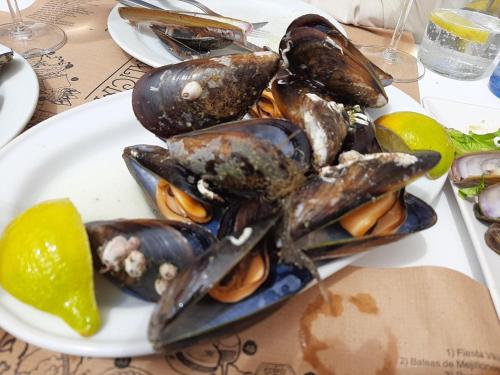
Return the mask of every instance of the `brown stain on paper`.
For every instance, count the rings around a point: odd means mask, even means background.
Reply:
[[[384,357],[384,363],[382,368],[376,370],[376,375],[396,375],[396,369],[397,363],[399,356],[398,345],[398,341],[395,335],[391,331],[387,330],[386,331],[388,337],[388,341],[386,353]]]
[[[359,293],[349,298],[349,302],[353,304],[357,307],[360,312],[370,314],[374,314],[374,315],[378,314],[379,310],[376,302],[370,294],[364,293]]]
[[[303,359],[307,362],[320,374],[333,374],[321,361],[319,357],[319,352],[327,349],[331,346],[320,340],[313,334],[312,329],[313,323],[317,320],[320,315],[337,317],[343,314],[342,296],[336,294],[330,293],[330,300],[328,304],[320,294],[313,302],[309,304],[300,320],[300,334],[301,344],[303,351]]]
[[[341,317],[344,312],[343,300],[342,296],[330,292],[330,301],[326,301],[321,295],[308,305],[300,320],[300,339],[304,361],[309,363],[318,375],[326,375],[345,374],[360,370],[375,375],[396,375],[399,354],[397,337],[386,327],[382,326],[383,322],[377,318],[361,318],[364,324],[374,324],[379,326],[379,334],[374,337],[367,336],[363,344],[354,350],[346,343],[337,338],[335,332],[328,338],[319,338],[314,334],[313,329],[318,320],[330,317],[339,318],[337,330],[345,329],[345,321],[349,320],[348,314]],[[361,313],[373,316],[379,314],[379,308],[375,300],[369,293],[359,293],[349,297],[348,301]],[[356,314],[355,309],[348,312]],[[335,331],[331,324],[329,328]],[[353,316],[355,322],[358,317]],[[363,319],[370,319],[369,323]],[[335,364],[335,370],[331,367]]]

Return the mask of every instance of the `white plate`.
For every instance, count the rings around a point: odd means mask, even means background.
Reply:
[[[248,37],[249,42],[262,46],[268,46],[277,52],[279,43],[288,26],[295,18],[308,13],[315,13],[323,16],[328,19],[345,34],[343,27],[329,14],[307,3],[296,0],[255,0],[250,2],[242,0],[207,0],[202,2],[215,11],[222,13],[226,16],[245,20],[250,22],[269,21],[267,25],[259,30],[266,31],[266,38]],[[120,17],[118,13],[119,4],[111,12],[108,18],[108,30],[114,41],[126,52],[137,59],[153,67],[179,62],[177,58],[171,55],[168,50],[149,28],[142,25],[137,28],[131,25]],[[168,9],[201,11],[200,10],[180,1],[148,0],[152,4]]]
[[[500,105],[497,109],[487,107],[472,105],[464,103],[435,98],[425,97],[422,102],[424,106],[437,120],[447,127],[456,129],[464,132],[468,132],[471,125],[478,125],[484,130],[481,132],[493,132],[500,128]],[[488,227],[475,218],[473,211],[473,203],[460,198],[458,195],[458,188],[453,184],[451,184],[462,215],[473,244],[478,259],[498,315],[500,318],[500,256],[493,251],[485,244],[484,235]]]
[[[0,184],[0,230],[19,212],[41,201],[56,198],[68,197],[73,201],[85,221],[119,218],[154,217],[145,202],[139,187],[129,174],[121,158],[122,151],[125,146],[142,143],[159,144],[158,139],[139,125],[133,114],[131,106],[131,90],[89,103],[56,116],[22,134],[0,151],[0,174],[9,184]],[[102,329],[94,336],[87,339],[80,337],[58,318],[41,312],[19,302],[0,288],[0,325],[12,334],[32,344],[55,351],[71,354],[98,357],[119,357],[151,354],[153,350],[146,337],[148,320],[153,308],[153,304],[141,301],[118,290],[100,276],[96,274],[96,287],[98,303],[102,318]],[[386,111],[403,110],[421,110],[417,103],[397,89],[389,88],[390,104]],[[358,259],[360,254],[322,266],[320,271],[323,277],[330,275]],[[436,194],[442,186],[434,183]]]
[[[14,59],[0,71],[0,148],[21,132],[32,116],[36,108],[39,94],[39,86],[37,77],[31,66],[23,57],[14,52]],[[0,51],[8,48],[0,44]]]

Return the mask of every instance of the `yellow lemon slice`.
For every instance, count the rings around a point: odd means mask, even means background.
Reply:
[[[5,290],[18,299],[41,310],[58,316],[81,335],[90,336],[100,328],[100,320],[94,293],[93,274],[91,254],[86,231],[79,214],[71,202],[67,199],[42,202],[22,213],[10,223],[0,239],[0,283]]]
[[[486,43],[490,34],[489,30],[449,9],[439,9],[431,13],[431,20],[435,24],[454,35],[466,40],[482,44]]]
[[[411,150],[431,150],[441,153],[441,160],[428,174],[430,178],[438,178],[448,171],[453,161],[455,152],[453,145],[444,127],[435,120],[425,115],[414,112],[395,112],[380,117],[374,122],[378,125],[383,126],[391,130],[399,136]]]

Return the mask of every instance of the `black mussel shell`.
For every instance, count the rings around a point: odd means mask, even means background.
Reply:
[[[485,234],[485,241],[488,246],[494,251],[498,254],[500,255],[500,223],[494,223],[489,227]]]
[[[256,101],[277,71],[279,66],[279,57],[276,53],[267,51],[244,54],[237,54],[214,58],[200,58],[158,68],[147,73],[137,82],[133,91],[132,102],[134,113],[144,127],[160,137],[166,138],[173,135],[207,127],[241,118]]]
[[[374,125],[366,115],[360,113],[358,114],[364,117],[357,119],[358,113],[352,113],[357,111],[352,109],[351,113],[354,118],[349,127],[347,135],[342,146],[341,152],[345,152],[353,150],[363,154],[379,153],[380,152],[408,152],[407,147],[405,151],[399,150],[386,150],[381,147],[377,135],[376,129]]]
[[[349,121],[348,116],[344,109],[343,105],[323,98],[320,92],[307,81],[297,80],[290,76],[286,78],[274,80],[272,87],[273,96],[280,111],[287,119],[298,125],[304,130],[308,137],[314,156],[314,167],[319,168],[328,165],[332,165],[341,148],[348,131]]]
[[[360,60],[360,56],[352,54],[346,46],[345,38],[340,36],[327,34],[317,29],[309,27],[298,27],[290,31],[281,41],[280,50],[282,57],[291,72],[301,77],[312,81],[336,100],[345,104],[356,104],[369,107],[381,107],[388,103],[387,95],[379,79],[365,60]]]
[[[210,29],[203,27],[190,27],[172,26],[164,28],[165,33],[193,49],[202,52],[207,52],[213,50],[225,48],[231,44],[234,40],[222,36],[218,33],[211,32]]]
[[[215,238],[206,230],[199,226],[164,220],[144,219],[129,220],[98,221],[85,224],[92,252],[94,268],[114,283],[132,292],[138,297],[151,301],[158,301],[163,290],[171,281],[164,278],[163,272],[178,273],[192,264],[215,242]]]
[[[383,86],[387,86],[391,84],[393,80],[392,76],[381,69],[366,58],[331,22],[322,16],[315,14],[308,14],[299,17],[292,22],[287,29],[286,33],[289,33],[291,30],[302,27],[310,27],[327,34],[333,36],[340,38],[343,42],[344,48],[348,49],[352,55],[357,57],[359,61],[362,61],[368,69],[372,70],[372,73],[376,75],[383,85]]]
[[[290,211],[291,213],[289,230],[292,238],[297,239],[318,228],[335,221],[351,210],[387,192],[399,190],[416,178],[421,176],[438,163],[440,159],[440,154],[432,151],[422,151],[411,154],[395,153],[383,153],[362,155],[353,150],[341,155],[339,165],[323,168],[319,176],[314,178],[292,196]]]
[[[147,202],[152,211],[159,217],[163,217],[157,201],[157,190],[162,183],[166,182],[171,185],[182,191],[199,203],[207,210],[211,218],[208,222],[198,223],[202,226],[209,230],[214,236],[218,235],[221,218],[229,204],[224,197],[211,190],[204,183],[204,188],[200,189],[200,183],[202,183],[197,176],[191,174],[188,170],[169,158],[168,150],[159,146],[151,145],[137,145],[126,147],[123,152],[123,158],[129,171],[143,191]]]
[[[223,197],[216,193],[212,196],[200,192],[199,183],[199,176],[191,172],[173,159],[172,159],[168,150],[160,146],[141,144],[126,147],[123,152],[123,158],[131,174],[137,181],[148,197],[154,198],[159,180],[163,179],[181,190],[193,198],[206,204],[213,205],[224,205],[225,201]]]
[[[193,173],[201,177],[215,186],[233,194],[252,196],[263,194],[272,198],[281,197],[288,194],[302,184],[305,172],[309,169],[310,150],[306,135],[299,127],[285,120],[268,119],[242,120],[241,121],[219,125],[211,128],[169,138],[166,142],[171,158]]]
[[[181,277],[175,279],[172,285],[162,297],[151,318],[149,329],[149,338],[156,349],[171,352],[204,340],[213,338],[244,327],[255,322],[278,307],[287,299],[296,294],[311,282],[312,276],[307,270],[276,262],[266,283],[249,297],[235,304],[225,304],[214,301],[206,295],[211,286],[216,284],[231,269],[259,242],[275,223],[275,219],[265,219],[253,227],[243,244],[233,245],[235,239],[241,240],[245,233],[246,228],[238,238],[228,236],[214,245],[194,266],[182,273]]]
[[[386,235],[378,235],[368,234],[358,237],[353,237],[337,223],[325,227],[309,234],[300,242],[311,244],[310,246],[304,246],[305,253],[314,260],[318,260],[333,259],[350,255],[368,250],[370,248],[399,240],[409,235],[426,229],[434,225],[437,220],[437,216],[432,207],[413,195],[406,193],[402,195],[406,209],[406,218],[403,223],[395,233]]]
[[[154,33],[164,44],[171,54],[172,54],[180,60],[187,60],[195,58],[203,57],[207,57],[209,55],[207,53],[198,51],[183,43],[179,40],[173,38],[165,33],[165,28],[157,25],[153,25],[149,27]]]

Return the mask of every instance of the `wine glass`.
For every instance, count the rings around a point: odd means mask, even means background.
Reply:
[[[7,4],[12,18],[12,23],[0,25],[0,43],[5,45],[27,58],[46,54],[54,51],[63,46],[66,42],[66,35],[64,31],[57,26],[37,21],[25,21],[23,20],[16,0],[7,0]]]
[[[397,49],[399,42],[404,31],[404,27],[411,8],[413,4],[413,0],[404,0],[402,4],[402,9],[400,14],[393,34],[389,46],[358,46],[358,49],[370,60],[376,65],[393,76],[394,82],[413,82],[418,80],[424,75],[425,69],[422,63],[415,57],[407,53]],[[412,65],[417,67],[416,71],[409,69]]]

